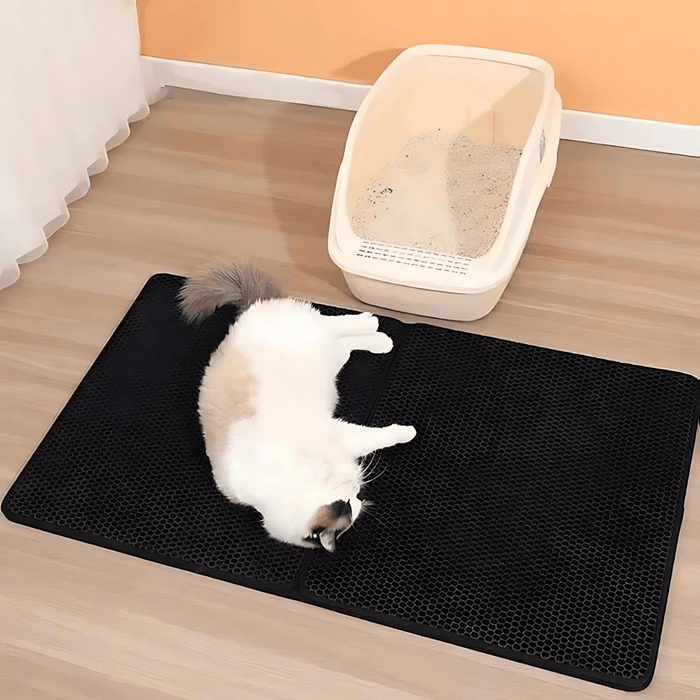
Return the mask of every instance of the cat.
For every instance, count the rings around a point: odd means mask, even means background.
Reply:
[[[364,427],[333,418],[337,403],[336,376],[355,350],[387,354],[394,346],[389,336],[378,331],[378,319],[370,313],[324,316],[309,303],[283,296],[269,275],[244,262],[210,265],[185,281],[179,293],[180,310],[187,322],[198,323],[228,303],[237,306],[241,313],[211,357],[200,385],[198,410],[206,449],[218,489],[231,501],[252,506],[262,515],[264,529],[274,539],[294,545],[335,552],[337,540],[363,512],[363,474],[361,458],[380,449],[411,441],[417,433],[413,426]]]

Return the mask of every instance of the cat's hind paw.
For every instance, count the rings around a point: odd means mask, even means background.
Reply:
[[[379,354],[389,353],[393,348],[393,341],[386,333],[373,333],[371,343],[369,349],[372,353]]]
[[[370,312],[363,312],[356,317],[359,319],[362,325],[362,331],[367,334],[371,334],[377,331],[379,326],[379,319]]]
[[[403,426],[394,424],[392,427],[394,433],[396,437],[396,443],[406,443],[411,441],[417,434],[416,429],[412,426]]]

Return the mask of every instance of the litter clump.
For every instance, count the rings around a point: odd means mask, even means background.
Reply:
[[[510,146],[477,142],[462,134],[449,134],[438,129],[417,134],[408,141],[400,154],[387,164],[362,192],[354,209],[351,225],[357,235],[366,240],[419,247],[430,251],[473,258],[481,257],[490,250],[500,231],[522,150]]]

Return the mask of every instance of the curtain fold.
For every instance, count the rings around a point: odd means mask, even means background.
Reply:
[[[3,3],[0,12],[0,290],[19,279],[20,265],[40,257],[48,248],[47,238],[66,223],[69,217],[67,204],[85,195],[89,188],[89,177],[108,167],[107,150],[126,139],[129,133],[129,122],[145,117],[155,86],[146,84],[141,76],[138,32],[134,2],[122,0],[23,0],[13,3]]]

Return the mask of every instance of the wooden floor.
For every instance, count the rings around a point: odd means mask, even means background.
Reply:
[[[5,492],[148,277],[158,271],[186,274],[214,256],[246,253],[279,278],[284,291],[310,300],[359,308],[326,251],[327,224],[336,175],[352,113],[178,91],[156,105],[125,144],[112,151],[108,171],[95,177],[89,195],[72,205],[70,222],[51,238],[48,254],[23,268],[21,281],[0,293],[0,491]],[[470,651],[17,526],[1,518],[0,523],[0,697],[10,700],[128,700],[302,698],[568,699],[620,697],[617,691]],[[530,243],[500,304],[488,317],[472,324],[448,324],[478,333],[700,375],[700,160],[562,141],[557,172],[539,210]],[[700,697],[700,464],[695,459],[655,679],[644,697],[680,700]]]

